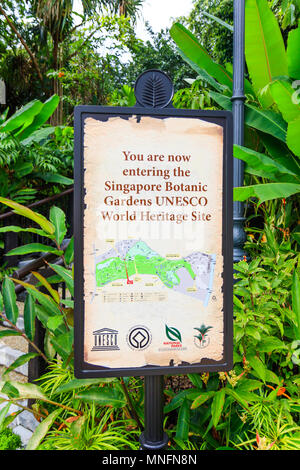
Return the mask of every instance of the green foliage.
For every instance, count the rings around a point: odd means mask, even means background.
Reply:
[[[245,55],[251,83],[245,79],[246,102],[245,107],[246,141],[250,148],[235,147],[234,156],[243,160],[247,163],[245,170],[249,175],[264,177],[262,184],[252,184],[239,188],[235,188],[234,195],[235,200],[244,201],[251,198],[258,199],[259,203],[278,198],[287,198],[300,192],[299,156],[300,152],[298,135],[300,127],[300,112],[298,94],[294,87],[298,82],[292,81],[300,77],[296,51],[299,47],[299,27],[289,33],[287,48],[275,16],[269,8],[267,0],[246,0]],[[192,33],[179,23],[175,23],[170,30],[171,36],[181,50],[182,57],[200,74],[204,71],[210,78],[206,81],[215,90],[208,94],[224,109],[231,110],[232,75],[230,66],[225,67],[217,63],[210,57],[205,48]],[[260,28],[255,27],[259,24]]]
[[[167,400],[165,429],[171,441],[171,449],[251,449],[255,448],[296,449],[299,444],[299,428],[297,422],[299,376],[295,375],[299,359],[299,280],[300,258],[295,248],[296,240],[284,229],[294,216],[290,202],[272,211],[265,207],[265,226],[261,229],[248,226],[249,235],[246,248],[253,257],[252,262],[242,261],[235,265],[234,306],[234,365],[232,371],[200,375],[189,374],[190,386],[176,393],[171,389],[165,389]],[[46,329],[44,351],[24,354],[7,369],[0,384],[0,389],[13,403],[30,398],[36,400],[33,411],[41,420],[27,447],[31,449],[91,450],[138,449],[138,436],[143,425],[143,381],[139,378],[117,379],[113,378],[82,380],[74,378],[73,363],[73,273],[69,263],[74,258],[67,250],[60,254],[62,241],[65,233],[65,216],[61,210],[52,207],[50,220],[11,201],[1,201],[33,220],[55,245],[64,265],[50,264],[59,280],[65,283],[70,297],[64,300],[47,279],[37,272],[32,273],[48,292],[41,293],[36,286],[23,281],[6,278],[3,293],[5,312],[1,317],[10,323],[0,336],[17,335],[21,333],[16,326],[18,312],[15,308],[13,282],[22,284],[28,292],[27,303],[24,314],[26,336],[30,341],[33,336],[33,321],[36,315]],[[8,373],[16,367],[31,360],[38,353],[48,362],[48,371],[39,380],[39,385],[19,383],[8,379]],[[203,324],[196,328],[199,340],[209,333],[211,326]],[[169,330],[173,337],[177,331]]]
[[[127,85],[123,85],[121,89],[119,90],[114,90],[109,100],[109,105],[112,106],[127,106],[131,107],[135,105],[136,101],[134,91],[134,89]]]
[[[0,183],[1,188],[0,193],[2,197],[13,198],[15,202],[25,203],[37,197],[42,198],[43,194],[48,195],[57,192],[67,185],[73,184],[73,180],[69,177],[72,170],[73,160],[73,149],[70,143],[71,137],[68,128],[62,129],[44,125],[58,105],[58,97],[55,95],[44,103],[38,100],[34,100],[19,110],[8,119],[5,114],[0,125]]]
[[[233,22],[233,2],[230,0],[194,0],[194,6],[188,17],[180,19],[188,29],[192,32],[205,48],[212,57],[219,63],[224,64],[232,62],[232,35],[230,29],[228,27],[214,21],[213,15],[228,25],[232,26]]]
[[[207,89],[207,85],[203,80],[197,79],[185,79],[192,85],[186,88],[182,88],[175,93],[173,100],[173,104],[175,108],[192,109],[214,109],[214,107],[210,96],[209,95],[209,90]]]
[[[195,78],[196,74],[191,72],[189,67],[182,61],[179,52],[169,39],[169,30],[163,30],[154,33],[149,24],[146,24],[148,33],[151,38],[145,42],[137,39],[131,41],[128,45],[131,58],[124,64],[120,72],[123,79],[127,84],[133,87],[138,76],[146,70],[153,69],[158,69],[167,73],[170,77],[174,85],[175,93],[186,86],[185,78],[191,76]]]
[[[16,450],[21,448],[21,439],[19,435],[14,434],[12,430],[8,428],[4,429],[5,430],[0,431],[0,450]]]

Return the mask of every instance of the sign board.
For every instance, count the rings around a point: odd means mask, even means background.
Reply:
[[[75,363],[75,373],[78,378],[91,377],[177,374],[226,370],[232,367],[232,137],[232,125],[231,112],[182,110],[172,108],[154,109],[139,107],[126,108],[91,106],[80,106],[75,109]]]

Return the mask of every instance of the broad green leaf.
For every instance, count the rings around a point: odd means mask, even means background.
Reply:
[[[251,127],[271,135],[276,138],[284,142],[286,141],[287,124],[279,114],[273,111],[269,110],[265,110],[261,109],[249,104],[245,104],[245,123]]]
[[[300,141],[299,137],[300,127],[300,118],[299,118],[292,121],[290,122],[288,126],[286,141],[288,146],[294,154],[300,157]]]
[[[19,314],[18,306],[17,305],[16,300],[17,302],[15,291],[15,287],[13,282],[10,278],[6,277],[5,276],[2,287],[3,299],[6,318],[15,325],[17,321]]]
[[[0,233],[5,233],[10,231],[15,233],[24,232],[34,233],[44,237],[51,238],[53,238],[53,235],[51,235],[48,233],[42,230],[33,228],[24,228],[17,226],[6,226],[0,228]]]
[[[66,299],[61,299],[60,302],[61,304],[66,306],[70,308],[70,309],[74,309],[74,300],[70,299],[72,298],[68,298]]]
[[[24,139],[23,139],[21,143],[25,146],[30,144],[33,142],[39,143],[43,140],[47,139],[51,134],[54,134],[56,128],[51,126],[46,126],[48,127],[43,127],[33,132],[28,138]]]
[[[247,358],[251,366],[255,371],[260,379],[265,383],[266,381],[266,368],[265,366],[260,359],[256,356],[250,356]]]
[[[242,310],[246,309],[245,308],[245,306],[241,301],[236,295],[233,295],[233,301],[234,305],[235,305]]]
[[[251,197],[255,197],[259,199],[259,204],[263,203],[264,201],[281,198],[287,198],[292,195],[300,192],[300,184],[286,183],[268,183],[264,184],[259,184],[251,186],[247,186],[236,188],[234,188],[234,201],[245,201]]]
[[[79,417],[79,418],[72,422],[69,429],[70,433],[73,437],[73,439],[78,440],[79,440],[84,428],[84,424],[87,418],[85,415],[83,415]]]
[[[296,269],[293,274],[292,293],[292,308],[296,318],[297,325],[294,326],[294,330],[295,338],[296,340],[300,340],[300,283],[298,275],[296,271]]]
[[[199,67],[196,63],[191,60],[183,53],[181,49],[178,49],[178,52],[185,62],[187,62],[197,73],[198,74],[197,79],[200,79],[212,86],[212,87],[220,93],[227,92],[225,91],[230,89],[229,88],[217,82],[212,76],[207,73],[207,71],[202,68]]]
[[[289,82],[282,80],[276,80],[270,84],[270,90],[271,94],[281,113],[283,117],[288,123],[296,119],[300,119],[300,103],[293,102],[293,98],[294,90]]]
[[[271,158],[264,154],[259,153],[253,150],[248,148],[235,145],[234,148],[234,157],[243,160],[247,165],[245,171],[252,174],[266,178],[279,182],[291,182],[295,183],[298,179],[300,181],[300,170],[298,175],[294,173],[287,168],[282,165]]]
[[[278,385],[280,384],[280,380],[276,374],[272,371],[267,369],[265,371],[265,378],[266,382],[276,383],[274,384]]]
[[[204,48],[198,41],[195,36],[179,23],[174,23],[170,30],[170,35],[177,45],[188,58],[197,64],[200,68],[205,70],[210,75],[222,84],[227,86],[232,89],[233,80],[231,74],[223,67],[213,61],[206,50]]]
[[[25,383],[14,381],[7,381],[4,385],[8,384],[9,385],[15,389],[18,393],[17,397],[20,399],[27,399],[48,400],[47,396],[43,393],[40,387],[32,383]],[[2,388],[1,392],[6,393],[6,389]]]
[[[32,271],[32,273],[48,291],[51,295],[57,304],[61,303],[60,302],[60,297],[58,292],[54,289],[53,289],[51,285],[46,278],[42,276],[39,272]]]
[[[28,293],[25,300],[24,305],[24,327],[26,335],[31,341],[33,341],[35,333],[35,304],[32,295]]]
[[[47,253],[53,253],[57,255],[57,256],[61,256],[63,253],[63,251],[57,249],[57,248],[45,245],[38,243],[33,243],[25,245],[13,249],[6,253],[7,256],[20,255],[31,253],[38,253],[42,252]]]
[[[49,318],[54,315],[53,313],[48,311],[44,306],[37,304],[35,306],[36,315],[39,320],[46,329],[47,329],[47,323]]]
[[[42,106],[38,114],[36,114],[31,124],[25,128],[22,132],[17,134],[18,139],[22,142],[35,132],[39,128],[46,123],[57,107],[59,102],[59,97],[56,95],[51,96]]]
[[[39,113],[43,106],[43,104],[38,100],[34,100],[25,105],[21,109],[16,112],[6,121],[0,126],[0,132],[11,132],[15,131],[21,127],[25,129],[29,125],[31,124],[35,116]]]
[[[288,72],[289,76],[295,79],[300,79],[300,57],[299,53],[300,39],[300,26],[298,28],[290,31],[288,36],[287,49]]]
[[[256,401],[256,399],[257,395],[251,394],[249,393],[251,392],[244,391],[240,391],[232,389],[231,390],[228,386],[226,389],[226,393],[230,396],[238,403],[243,407],[248,410],[248,404],[249,400],[251,402]]]
[[[65,333],[58,336],[54,336],[51,338],[51,342],[54,347],[59,355],[65,360],[69,357],[72,351],[73,346],[74,336],[73,329],[70,329],[69,331]]]
[[[99,405],[110,406],[114,408],[120,408],[126,405],[126,401],[124,395],[116,389],[108,388],[103,388],[96,387],[85,391],[82,391],[75,396],[83,401],[94,402]]]
[[[176,438],[185,441],[188,439],[189,428],[190,414],[190,408],[187,400],[185,399],[182,404],[179,410],[176,429]]]
[[[56,315],[48,318],[47,324],[47,328],[52,331],[54,332],[56,330],[64,324],[63,316],[61,315]]]
[[[288,75],[287,60],[283,38],[277,21],[275,16],[269,7],[267,0],[246,0],[245,9],[245,53],[248,70],[254,87],[257,93],[272,81],[276,76]],[[260,101],[264,107],[272,106],[273,100],[269,92],[259,96]]]
[[[201,391],[199,395],[194,400],[191,406],[191,409],[194,409],[200,406],[215,395],[216,392],[214,391]],[[189,398],[189,395],[186,397]]]
[[[266,337],[262,339],[258,346],[259,350],[259,351],[268,353],[272,352],[276,350],[279,350],[287,348],[283,341],[282,342],[279,338],[272,336],[268,337]]]
[[[72,296],[74,295],[74,283],[72,273],[71,271],[61,266],[54,264],[49,263],[49,265],[56,273],[60,275],[65,282]]]
[[[21,332],[9,329],[5,330],[0,330],[0,339],[5,337],[12,336],[20,336],[21,334]]]
[[[300,174],[300,162],[298,158],[293,155],[293,154],[286,144],[273,138],[271,135],[261,133],[260,138],[266,149],[269,155],[278,163],[282,165],[290,171],[296,174]]]
[[[46,294],[42,293],[32,285],[23,281],[16,279],[11,278],[15,283],[20,284],[26,288],[27,292],[29,292],[47,311],[51,315],[57,315],[61,314],[61,312],[59,308],[52,298]]]
[[[59,174],[53,173],[39,173],[38,176],[45,181],[49,183],[56,183],[66,185],[72,185],[74,182],[74,180],[65,176]]]
[[[64,257],[66,265],[68,266],[73,262],[74,258],[74,237],[73,235],[69,242],[65,251]]]
[[[285,143],[286,139],[287,127],[286,123],[279,113],[273,112],[275,111],[261,109],[249,104],[245,104],[245,124],[250,127],[271,135],[277,139]],[[219,93],[214,92],[210,92],[209,95],[222,107],[226,110],[232,111],[232,104],[230,98],[226,96]]]
[[[239,381],[236,390],[238,394],[240,390],[241,391],[248,391],[248,392],[261,388],[263,385],[264,384],[260,381],[253,379],[249,379],[248,377],[244,380]]]
[[[39,355],[38,353],[30,352],[31,353],[24,354],[22,355],[18,358],[6,369],[4,374],[3,375],[3,376],[7,374],[18,367],[19,367],[28,362]]]
[[[43,215],[39,214],[24,206],[11,200],[6,198],[0,197],[0,203],[2,203],[10,207],[14,210],[14,212],[31,220],[32,220],[38,224],[45,231],[49,234],[53,234],[54,232],[54,227]]]
[[[56,355],[56,351],[51,342],[53,335],[49,330],[46,330],[44,340],[44,351],[48,359],[52,360],[54,359]]]
[[[187,374],[189,379],[195,387],[199,388],[201,390],[203,385],[202,378],[201,380],[200,374],[194,373],[192,374]]]
[[[55,238],[58,245],[59,246],[60,246],[66,234],[67,230],[65,220],[65,213],[59,207],[53,206],[52,206],[50,210],[50,220],[55,228]]]
[[[18,390],[12,383],[8,381],[6,382],[2,380],[0,383],[0,387],[1,393],[6,394],[9,398],[13,399],[15,398],[19,398],[20,395]]]
[[[86,379],[72,379],[71,381],[60,386],[55,390],[55,393],[63,393],[72,391],[84,387],[89,387],[87,386],[103,383],[108,383],[116,381],[116,378],[112,377],[110,378]]]
[[[14,165],[14,170],[17,174],[17,178],[21,178],[31,173],[33,169],[34,168],[32,163],[30,162],[25,162],[21,160]]]
[[[219,391],[215,393],[211,406],[212,419],[212,423],[214,427],[216,427],[220,419],[223,409],[225,401],[225,390],[224,388]]]
[[[9,403],[6,405],[1,409],[0,410],[0,432],[2,431],[2,427],[7,414],[8,414],[11,403]]]
[[[256,327],[251,325],[247,325],[245,329],[245,334],[252,337],[258,341],[260,341],[261,337],[261,336],[259,332]]]
[[[26,445],[26,450],[36,450],[39,445],[61,412],[63,410],[59,408],[55,410],[46,417],[37,427],[28,442],[27,447]]]
[[[189,390],[184,390],[184,391],[177,393],[170,403],[166,404],[164,408],[164,412],[167,413],[172,411],[180,407],[183,401],[188,394],[192,392]]]

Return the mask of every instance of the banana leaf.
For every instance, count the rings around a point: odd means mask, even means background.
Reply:
[[[299,52],[300,42],[300,27],[291,31],[288,36],[287,49],[288,72],[289,76],[295,79],[300,79],[300,56]]]
[[[245,9],[245,53],[248,70],[254,88],[263,106],[268,107],[272,105],[273,99],[269,91],[260,95],[258,93],[276,77],[288,74],[287,58],[283,38],[277,21],[275,16],[269,7],[267,0],[246,0]]]
[[[210,75],[220,83],[226,86],[230,89],[232,89],[233,82],[232,75],[223,67],[213,61],[208,53],[202,45],[198,41],[195,36],[182,25],[179,23],[174,23],[170,30],[170,35],[177,45],[186,56],[198,66],[206,71]]]

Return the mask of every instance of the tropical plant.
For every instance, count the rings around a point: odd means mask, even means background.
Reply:
[[[8,427],[19,413],[15,413],[14,415],[9,415],[9,410],[12,404],[8,403],[2,407],[0,411],[0,450],[15,450],[22,447],[22,444],[20,436],[16,434]]]
[[[230,0],[193,0],[193,8],[187,17],[179,18],[179,21],[183,23],[196,37],[201,43],[212,57],[218,62],[222,64],[232,63],[232,39],[231,32],[233,20],[233,2]],[[224,23],[231,26],[231,28],[224,29],[223,25]],[[218,22],[215,21],[217,17]]]
[[[206,86],[203,80],[191,79],[186,79],[187,83],[189,83],[191,87],[182,88],[175,93],[173,100],[173,104],[175,108],[198,109],[214,109],[211,97],[209,95],[209,91]]]
[[[299,336],[300,315],[299,304],[300,299],[299,280],[299,255],[288,248],[288,242],[282,243],[280,247],[276,247],[274,236],[264,227],[269,241],[260,243],[261,253],[250,263],[245,261],[235,264],[236,280],[234,287],[234,366],[232,371],[199,375],[194,373],[188,376],[193,386],[176,394],[170,389],[166,391],[168,402],[165,407],[165,411],[172,423],[177,410],[177,422],[175,438],[184,442],[188,440],[207,449],[252,449],[273,443],[272,449],[299,449],[299,435],[300,429],[297,423],[299,392],[298,388],[299,378],[296,374],[297,362],[293,356],[295,342]],[[258,444],[255,436],[257,432],[260,440]]]
[[[136,432],[142,429],[143,396],[139,382],[134,379],[75,379],[73,363],[73,298],[74,291],[73,278],[73,238],[65,245],[66,225],[65,215],[60,208],[52,206],[49,219],[20,204],[1,197],[0,202],[31,221],[33,226],[25,229],[17,226],[7,226],[2,230],[16,232],[24,230],[38,234],[49,241],[49,245],[38,243],[30,243],[11,250],[7,255],[24,255],[30,253],[50,253],[56,257],[56,262],[49,262],[48,266],[53,269],[53,276],[45,278],[39,271],[32,271],[32,276],[37,282],[32,283],[6,276],[3,281],[0,296],[1,317],[6,327],[0,331],[0,338],[11,336],[22,336],[31,347],[31,351],[22,355],[4,371],[0,385],[1,393],[7,396],[6,401],[19,404],[23,410],[22,400],[30,398],[37,401],[31,410],[41,422],[28,443],[27,449],[36,449],[52,428],[56,431],[49,435],[49,442],[44,445],[51,447],[55,440],[56,448],[65,449],[71,448],[86,449],[131,449],[137,447]],[[28,362],[38,356],[42,357],[47,366],[47,372],[39,380],[41,385],[25,384],[9,380],[9,374],[17,367]],[[19,313],[15,290],[15,284],[22,285],[28,292],[24,304],[24,332],[20,330],[17,324]],[[37,317],[45,329],[44,349],[40,349],[34,342],[35,323]],[[63,295],[53,284],[65,284],[67,295]]]
[[[246,172],[270,180],[263,184],[251,185],[235,189],[235,200],[243,201],[252,197],[257,198],[260,203],[275,198],[286,198],[300,191],[299,157],[300,153],[298,136],[300,112],[296,87],[300,76],[296,50],[300,42],[300,28],[290,31],[286,50],[279,26],[273,13],[269,8],[267,0],[246,0],[246,60],[251,83],[245,78],[245,89],[247,100],[245,104],[246,142],[250,148],[235,146],[234,156],[246,162]],[[210,96],[224,109],[231,110],[232,79],[232,68],[220,65],[213,61],[204,48],[190,32],[176,22],[170,30],[170,34],[181,50],[181,54],[186,60],[215,91],[210,91]],[[257,32],[256,24],[262,25]]]
[[[8,199],[0,198],[0,202],[12,208],[14,212],[29,219],[36,226],[25,228],[14,226],[6,226],[1,231],[10,232],[26,232],[38,234],[50,241],[49,246],[41,243],[30,243],[11,250],[8,255],[22,255],[30,253],[39,253],[44,252],[51,253],[62,259],[63,265],[52,263],[48,263],[59,282],[65,282],[70,296],[69,298],[62,299],[58,291],[51,287],[51,283],[38,272],[32,272],[33,275],[49,293],[42,294],[37,287],[21,280],[5,277],[2,286],[1,305],[5,312],[0,315],[11,327],[0,332],[0,336],[22,335],[35,350],[18,358],[9,368],[6,373],[40,354],[47,364],[57,353],[66,360],[72,354],[73,336],[73,325],[72,313],[73,302],[70,298],[73,294],[73,282],[72,271],[70,267],[73,261],[73,237],[69,242],[66,248],[61,248],[67,230],[66,228],[65,215],[62,210],[55,206],[50,209],[50,220],[28,208]],[[24,307],[24,313],[25,335],[17,328],[17,321],[19,314],[16,298],[14,283],[22,284],[28,292]],[[45,338],[45,353],[38,348],[33,342],[34,338],[35,318],[37,317],[47,330]]]
[[[0,168],[2,169],[0,177],[1,188],[0,192],[1,196],[12,198],[17,202],[23,203],[34,198],[41,187],[45,185],[45,181],[50,184],[55,182],[60,189],[65,185],[69,185],[73,183],[72,179],[66,176],[72,169],[72,147],[65,151],[65,158],[63,149],[58,148],[58,130],[51,126],[45,125],[49,118],[57,107],[59,99],[55,95],[43,103],[38,100],[34,100],[23,107],[7,119],[7,112],[1,117],[0,132]],[[54,136],[54,144],[51,143],[50,135]],[[64,133],[64,129],[59,132]]]
[[[60,97],[60,101],[51,118],[51,124],[60,126],[63,122],[63,88],[60,76],[69,63],[93,37],[99,36],[99,31],[105,36],[105,30],[101,26],[102,18],[109,17],[113,20],[117,16],[134,21],[138,15],[143,0],[121,0],[117,2],[109,0],[84,0],[77,5],[71,0],[31,0],[27,2],[17,2],[6,1],[1,3],[0,11],[3,21],[11,32],[10,37],[0,29],[0,37],[4,36],[8,41],[10,46],[6,54],[8,61],[22,66],[22,72],[26,71],[27,75],[31,75],[38,96],[48,95],[52,92]],[[7,64],[3,64],[2,69],[6,79],[11,80]],[[76,38],[77,31],[81,31],[81,39]],[[20,47],[24,49],[25,55],[20,54]],[[21,20],[30,17],[31,22]],[[98,61],[100,62],[101,55],[98,51]],[[111,54],[112,59],[115,54]]]

